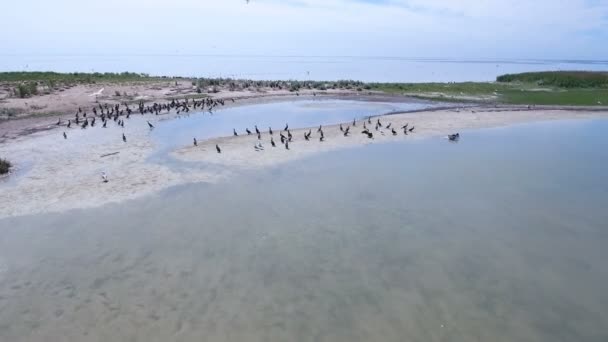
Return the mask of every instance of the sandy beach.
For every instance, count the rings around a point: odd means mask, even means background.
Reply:
[[[409,113],[394,113],[371,119],[373,124],[365,123],[373,134],[373,140],[361,133],[365,121],[358,121],[348,137],[343,136],[338,125],[324,126],[325,141],[320,142],[317,126],[292,129],[293,138],[288,151],[280,142],[279,127],[275,128],[273,137],[278,147],[271,147],[269,133],[264,128],[261,141],[254,135],[227,136],[198,141],[198,146],[182,146],[166,153],[172,161],[167,164],[149,161],[159,148],[150,136],[145,120],[149,120],[156,125],[162,125],[164,120],[176,120],[175,115],[141,117],[139,124],[130,125],[128,132],[128,143],[124,143],[115,135],[94,133],[97,129],[68,131],[69,139],[61,138],[62,130],[48,124],[49,118],[26,119],[35,121],[11,120],[0,124],[6,135],[12,135],[0,144],[0,155],[12,161],[16,169],[1,180],[2,202],[0,217],[15,216],[93,207],[149,195],[172,186],[194,182],[216,182],[228,179],[241,171],[275,166],[279,164],[303,159],[316,153],[371,144],[406,141],[427,138],[445,139],[446,134],[481,128],[496,127],[534,121],[603,118],[608,117],[608,111],[540,109],[530,110],[520,107],[476,107],[433,110]],[[295,97],[279,95],[264,101],[287,101]],[[406,124],[416,129],[405,136],[401,127]],[[103,183],[100,176],[103,171],[108,175],[109,183]],[[304,132],[313,131],[309,142],[304,140]],[[379,117],[383,127],[375,130],[375,122]],[[389,124],[396,130],[397,136],[385,127]],[[264,150],[257,150],[253,147],[261,142]],[[28,135],[28,126],[34,122],[34,129]],[[185,163],[186,167],[174,167],[176,163]],[[221,147],[222,153],[216,153],[216,144]],[[343,122],[343,127],[351,126],[352,122]],[[256,102],[240,102],[244,105]],[[199,112],[190,115],[204,115]],[[102,155],[117,152],[108,156]]]

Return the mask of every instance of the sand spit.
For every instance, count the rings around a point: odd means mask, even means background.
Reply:
[[[361,133],[364,121],[358,121],[356,127],[351,127],[351,135],[345,138],[337,125],[324,127],[325,141],[320,143],[317,127],[292,129],[293,140],[288,151],[280,142],[279,131],[275,131],[273,137],[278,147],[271,148],[269,132],[263,131],[261,140],[254,136],[225,137],[207,140],[199,139],[198,146],[185,146],[169,152],[167,156],[180,163],[180,167],[160,162],[151,162],[150,158],[158,149],[145,123],[130,126],[128,133],[128,143],[123,143],[118,130],[110,134],[95,134],[91,131],[78,129],[70,131],[67,140],[61,139],[61,130],[53,129],[15,137],[0,144],[0,155],[16,164],[16,172],[0,181],[0,217],[62,211],[75,208],[88,208],[148,195],[175,185],[197,182],[215,182],[228,179],[235,173],[245,169],[254,169],[273,166],[290,161],[298,160],[317,153],[369,144],[434,137],[440,138],[450,133],[471,129],[494,127],[534,121],[573,119],[608,118],[608,111],[538,110],[477,108],[462,110],[439,110],[388,115],[379,117],[384,128],[375,129],[376,119],[372,119],[372,124],[366,124],[375,137],[371,140]],[[407,123],[416,130],[406,136],[401,127]],[[311,141],[304,141],[304,133],[312,130]],[[110,182],[102,183],[101,172],[107,173]],[[258,151],[253,147],[260,142],[264,146],[264,151]],[[385,126],[389,124],[398,132],[396,136]],[[217,143],[223,152],[219,155],[215,149]],[[101,154],[120,152],[104,157]],[[344,129],[353,123],[343,123]],[[99,152],[99,146],[103,146],[103,153]],[[171,120],[167,117],[160,120]]]
[[[291,130],[294,139],[287,150],[280,142],[280,133],[287,135],[284,131],[274,133],[273,137],[277,147],[271,147],[269,132],[263,132],[261,141],[254,135],[212,139],[199,143],[197,147],[191,146],[176,150],[172,154],[175,158],[186,161],[207,162],[226,166],[252,169],[271,166],[303,158],[316,153],[376,143],[382,143],[434,137],[445,137],[449,134],[464,130],[497,127],[520,123],[551,120],[604,118],[608,118],[608,111],[529,110],[513,109],[476,108],[464,110],[434,110],[394,114],[372,118],[371,123],[358,121],[355,127],[351,127],[349,136],[345,137],[337,125],[323,127],[325,141],[319,141],[320,135],[317,131],[318,127]],[[364,123],[373,135],[373,139],[362,133]],[[402,128],[407,123],[409,128],[415,127],[414,131],[405,135]],[[304,132],[313,132],[309,142],[304,139]],[[383,127],[376,130],[376,122],[378,117]],[[264,150],[256,150],[254,146],[261,142]],[[221,147],[222,153],[218,154],[215,150],[216,143]],[[353,123],[342,123],[344,129]],[[396,131],[397,135],[393,135],[392,128]],[[385,128],[391,123],[391,129]]]

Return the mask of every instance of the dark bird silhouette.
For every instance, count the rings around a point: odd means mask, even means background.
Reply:
[[[377,120],[377,126],[382,127],[382,125],[379,118]]]
[[[234,128],[233,130],[233,134],[234,136],[238,136],[238,134]]]
[[[452,134],[448,135],[448,139],[451,141],[455,141],[459,140],[460,135],[458,134],[460,133],[455,133],[457,134]]]
[[[126,144],[127,140],[125,135],[123,132],[122,137],[123,142],[125,142]]]
[[[271,127],[269,127],[269,134],[272,135],[273,135],[273,131]]]
[[[67,139],[67,135],[64,131],[63,134],[64,139]]]
[[[58,122],[56,124],[58,127],[61,123],[61,119],[58,119]]]
[[[284,129],[284,131],[287,131],[289,127],[287,123]]]
[[[363,129],[365,130],[361,131],[361,133],[367,135],[368,138],[372,139],[373,137],[373,133],[372,133],[367,129]]]
[[[346,128],[344,132],[344,136],[346,137],[348,136],[350,132],[349,133],[350,129],[350,126]]]
[[[221,153],[221,151],[220,147],[216,144],[216,149],[217,153]]]
[[[285,147],[288,151],[289,149],[289,141],[286,141],[285,143]]]
[[[321,124],[317,130],[317,132],[321,132],[322,131],[322,127]]]
[[[271,145],[272,147],[276,147],[276,145],[272,137],[271,138]]]
[[[154,127],[148,120],[147,123],[150,129],[153,129]]]
[[[340,131],[344,132],[344,130],[342,125],[341,123],[339,127]]]
[[[257,136],[258,140],[261,140],[261,135],[259,131],[258,130]]]
[[[104,172],[102,172],[101,175],[103,183],[108,183],[108,179],[106,173]]]
[[[308,141],[309,141],[309,137],[307,133],[305,131],[304,136],[305,140]]]
[[[67,128],[70,128],[71,126],[71,120],[68,120]]]
[[[256,124],[255,127],[256,135],[257,133],[259,137],[260,133],[260,132]]]
[[[371,124],[371,117],[372,116],[368,117],[368,124]]]
[[[392,124],[393,123],[389,123],[386,127],[386,129],[390,129]]]
[[[249,136],[250,135],[252,134],[250,130],[247,128],[246,127],[246,132]]]
[[[102,126],[104,128],[106,128],[107,120],[105,121],[104,122]]]
[[[412,126],[409,130],[410,133],[414,131],[415,127],[416,126]]]
[[[393,135],[397,135],[397,133],[393,127],[391,130]]]
[[[197,139],[195,138],[193,138],[193,142],[194,146],[197,146]]]
[[[352,126],[355,127],[356,127],[356,121],[357,120],[353,119]]]

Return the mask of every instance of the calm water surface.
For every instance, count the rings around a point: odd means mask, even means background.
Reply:
[[[496,76],[507,73],[554,70],[591,70],[608,71],[608,60],[555,60],[533,59],[456,59],[434,58],[410,58],[383,56],[276,56],[250,55],[190,55],[186,54],[164,55],[33,55],[20,55],[2,54],[0,58],[0,71],[47,71],[70,72],[141,72],[156,75],[208,77],[226,77],[271,80],[278,79],[325,80],[352,79],[369,82],[445,82],[468,81],[494,81]]]
[[[552,341],[608,341],[608,210],[608,141],[606,120],[543,123],[467,132],[459,143],[436,139],[372,145],[329,153],[264,171],[244,174],[225,184],[181,186],[154,196],[95,209],[0,220],[0,341]]]

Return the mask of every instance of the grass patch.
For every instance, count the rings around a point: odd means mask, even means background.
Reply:
[[[447,102],[460,102],[464,101],[530,105],[558,105],[589,106],[608,105],[608,73],[604,72],[539,72],[498,76],[497,82],[428,83],[373,83],[369,84],[373,90],[407,95],[425,99],[439,100]]]
[[[9,172],[9,170],[11,167],[12,166],[10,162],[4,159],[1,159],[0,157],[0,174],[5,174]]]
[[[500,102],[510,104],[524,104],[547,105],[561,105],[584,106],[589,106],[608,105],[608,90],[600,89],[557,89],[553,91],[533,91],[518,89],[510,89],[501,94],[500,98]]]

